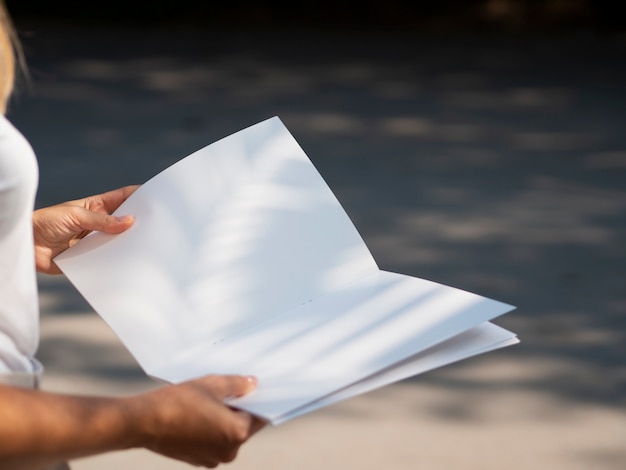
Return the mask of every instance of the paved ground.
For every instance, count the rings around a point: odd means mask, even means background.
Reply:
[[[626,462],[626,141],[623,130],[626,119],[626,40],[586,34],[538,38],[421,37],[292,32],[287,33],[78,30],[22,24],[33,82],[14,104],[9,116],[31,140],[40,157],[42,181],[38,201],[43,205],[142,181],[197,148],[269,116],[279,115],[335,190],[383,268],[439,281],[517,305],[518,310],[497,322],[519,333],[522,343],[348,401],[259,434],[242,451],[232,469],[501,469],[624,469]],[[40,356],[48,368],[45,388],[68,392],[126,394],[153,387],[107,327],[63,278],[41,277],[42,337]],[[76,461],[76,470],[120,468],[180,469],[187,467],[139,450]]]

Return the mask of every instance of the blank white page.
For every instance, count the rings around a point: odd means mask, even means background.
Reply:
[[[259,379],[258,389],[235,404],[271,421],[279,421],[325,397],[390,368],[415,355],[513,309],[510,305],[434,282],[379,269],[359,233],[308,157],[278,118],[271,118],[216,142],[188,156],[145,183],[115,213],[135,215],[136,222],[128,231],[118,235],[93,233],[54,260],[90,304],[107,321],[148,374],[175,383],[206,374],[255,374]],[[456,357],[467,352],[459,342],[457,351],[448,352]]]
[[[59,267],[91,305],[111,326],[146,371],[162,366],[173,356],[196,345],[216,342],[309,300],[322,296],[379,269],[358,232],[334,195],[299,145],[279,119],[274,117],[224,138],[179,161],[141,186],[115,213],[135,215],[135,224],[126,232],[116,236],[95,232],[55,259]]]

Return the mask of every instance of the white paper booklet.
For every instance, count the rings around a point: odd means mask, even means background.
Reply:
[[[414,277],[380,270],[351,220],[295,139],[276,116],[218,141],[186,157],[146,182],[115,213],[135,215],[135,225],[120,235],[93,233],[54,260],[97,313],[110,325],[149,376],[176,383],[205,374],[254,374],[259,380],[257,391],[229,402],[275,424],[348,397],[478,354],[518,342],[514,334],[488,322],[515,307],[468,292]]]

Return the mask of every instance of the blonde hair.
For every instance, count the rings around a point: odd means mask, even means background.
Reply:
[[[14,87],[15,79],[17,70],[21,70],[26,71],[23,53],[14,28],[5,5],[4,0],[0,0],[0,111],[3,115],[6,110],[8,102]]]

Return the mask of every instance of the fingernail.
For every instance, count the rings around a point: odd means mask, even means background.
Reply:
[[[255,385],[259,382],[258,381],[256,377],[252,376],[246,376],[247,381],[252,384]]]
[[[117,221],[122,223],[126,223],[134,220],[134,217],[131,215],[125,215],[117,217],[116,216]]]

